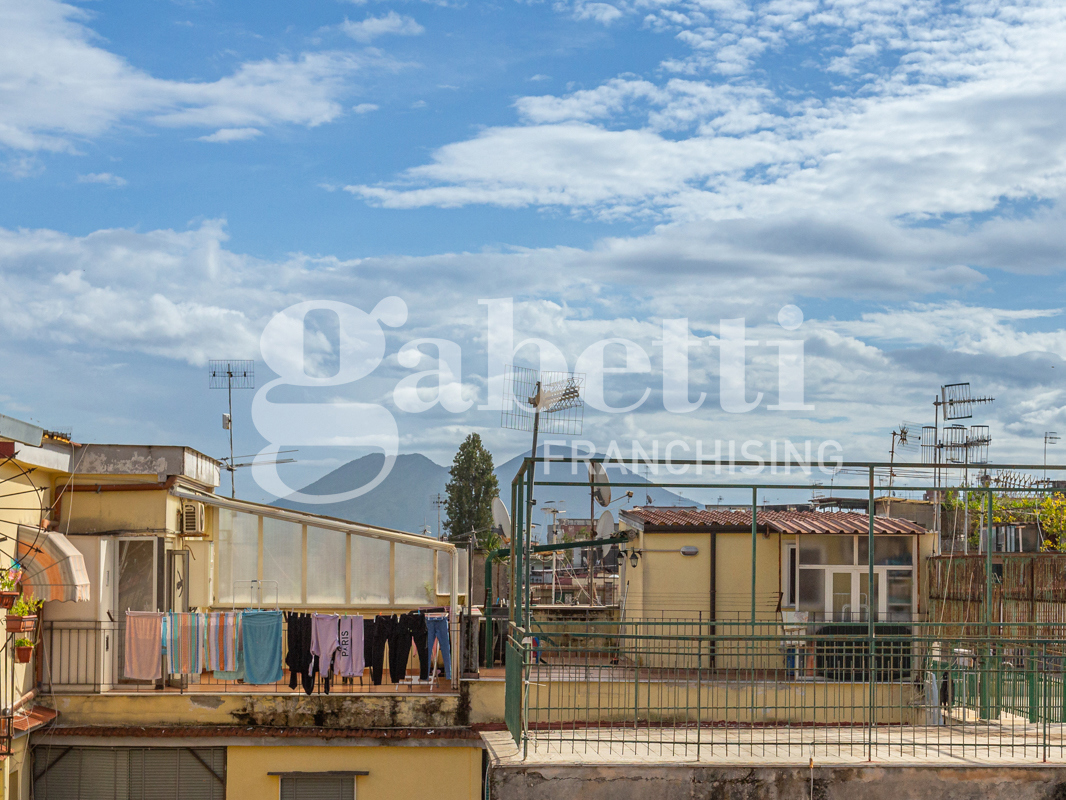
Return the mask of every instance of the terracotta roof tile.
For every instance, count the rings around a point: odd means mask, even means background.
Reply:
[[[35,705],[27,711],[23,710],[15,712],[13,722],[14,730],[18,732],[28,732],[53,721],[58,715],[55,710],[43,706]]]
[[[866,534],[870,528],[867,514],[855,512],[757,511],[756,524],[762,529],[769,527],[771,531],[781,533]],[[751,512],[671,507],[648,507],[624,510],[622,516],[637,520],[647,528],[698,527],[749,528],[751,523]],[[876,534],[922,534],[928,532],[922,526],[905,519],[874,516],[874,529]]]

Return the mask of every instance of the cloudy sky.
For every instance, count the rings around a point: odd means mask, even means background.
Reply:
[[[514,342],[533,336],[556,345],[572,370],[587,347],[608,337],[632,340],[630,367],[648,372],[610,374],[603,390],[612,407],[644,403],[625,415],[588,408],[583,436],[598,443],[736,440],[837,440],[849,459],[887,459],[891,431],[903,421],[930,425],[938,386],[963,380],[997,400],[973,421],[991,425],[993,461],[1040,460],[1044,430],[1062,430],[1066,231],[1066,6],[1060,3],[809,0],[523,0],[261,3],[0,1],[0,332],[3,336],[0,411],[93,441],[183,443],[222,456],[224,394],[207,390],[208,358],[256,358],[259,385],[274,377],[261,358],[260,335],[270,318],[297,302],[339,300],[369,312],[384,298],[398,296],[408,307],[404,324],[386,328],[384,359],[366,378],[327,389],[277,390],[276,398],[383,405],[396,419],[401,448],[447,464],[466,431],[479,430],[501,460],[520,451],[527,435],[502,430],[488,403],[488,301],[513,297]],[[691,328],[689,402],[706,401],[687,413],[667,410],[663,395],[663,320],[681,319]],[[721,319],[747,321],[746,396],[755,410],[729,414],[719,401]],[[804,341],[806,411],[778,411],[777,340]],[[455,341],[462,362],[439,369],[455,411],[433,404],[432,375],[415,391],[400,380],[439,366],[434,345],[400,356],[402,346],[423,337]],[[311,317],[302,343],[311,373],[337,371],[339,335],[330,317]],[[362,451],[348,447],[302,449],[287,478],[297,487]],[[238,456],[267,445],[251,423],[251,391],[236,394]],[[787,331],[777,320],[786,304],[802,309],[803,325]],[[625,345],[607,347],[607,365],[625,367]],[[245,496],[266,494],[242,474]]]

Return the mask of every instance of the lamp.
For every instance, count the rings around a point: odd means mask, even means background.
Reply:
[[[634,549],[629,551],[629,561],[632,568],[636,568],[638,565],[641,551]]]

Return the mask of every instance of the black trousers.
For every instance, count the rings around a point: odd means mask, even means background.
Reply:
[[[387,645],[390,653],[390,677],[393,682],[397,682],[392,659],[393,649],[392,645],[398,625],[398,621],[395,615],[387,616],[379,615],[374,619],[373,634],[373,640],[370,663],[373,685],[380,685],[382,681],[385,649]]]
[[[400,616],[397,627],[396,637],[397,641],[395,649],[390,641],[390,671],[393,676],[393,683],[406,676],[406,669],[411,647],[413,640],[419,659],[421,680],[428,680],[429,663],[428,642],[427,644],[428,633],[424,614],[420,612],[412,612]]]
[[[311,663],[310,647],[312,632],[312,622],[310,614],[290,613],[287,617],[287,651],[285,659],[286,666],[290,669],[290,678],[289,685],[290,689],[295,689],[298,679],[307,695],[311,694],[314,686],[314,679],[313,675],[308,674]]]

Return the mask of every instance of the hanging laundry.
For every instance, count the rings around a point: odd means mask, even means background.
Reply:
[[[330,690],[330,676],[333,666],[333,659],[339,645],[339,616],[335,614],[317,614],[312,615],[312,635],[310,649],[313,660],[308,673],[313,676],[316,671],[322,675],[324,690],[327,695]]]
[[[444,616],[426,616],[427,632],[427,649],[431,654],[435,642],[439,647],[444,666],[446,679],[452,679],[452,673],[450,639],[448,627],[448,618]]]
[[[124,654],[123,677],[133,680],[157,680],[162,678],[162,612],[143,612],[127,611],[124,644]]]
[[[427,631],[425,615],[421,612],[410,612],[400,616],[395,636],[395,647],[390,639],[390,671],[394,676],[399,672],[400,678],[393,677],[393,682],[397,682],[405,677],[412,643],[415,645],[419,659],[419,671],[421,680],[428,680],[429,660],[427,646]]]
[[[281,611],[269,611],[249,610],[244,612],[242,622],[242,633],[245,673],[245,682],[251,685],[261,685],[279,682],[283,676],[283,659],[282,655],[283,635],[283,621]]]
[[[375,619],[368,617],[363,619],[363,650],[364,666],[372,669],[373,659],[373,653],[375,634]]]
[[[313,676],[309,675],[312,657],[310,651],[312,632],[312,623],[310,615],[306,614],[293,612],[286,615],[287,623],[287,650],[284,662],[290,671],[289,689],[296,689],[298,679],[306,694],[310,695],[313,690],[314,682]]]
[[[380,685],[382,681],[383,665],[386,646],[389,646],[398,627],[397,617],[393,615],[378,615],[374,621],[374,632],[372,648],[371,665],[372,681],[374,685]],[[390,645],[390,677],[395,684],[401,678],[394,672]]]
[[[206,669],[215,672],[235,673],[237,669],[238,654],[240,649],[240,612],[208,612],[206,616],[206,640],[205,655]]]
[[[166,632],[164,639],[167,655],[167,674],[199,675],[202,671],[204,642],[204,616],[194,612],[168,612],[166,616]]]
[[[364,627],[363,617],[358,615],[352,616],[340,616],[339,627],[339,646],[337,652],[335,664],[335,673],[343,677],[358,677],[362,675],[364,670],[364,645],[363,641]]]

